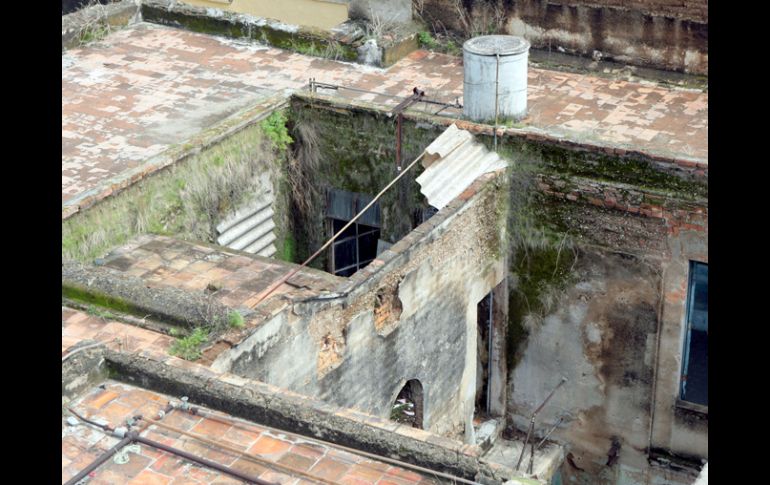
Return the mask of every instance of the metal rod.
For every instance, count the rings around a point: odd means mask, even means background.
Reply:
[[[276,290],[280,286],[297,273],[314,259],[333,243],[336,238],[340,235],[354,223],[389,189],[415,165],[425,155],[424,151],[416,158],[375,196],[369,204],[357,214],[342,228],[304,262],[281,278],[267,289],[259,298],[252,308],[257,306]]]
[[[498,116],[498,106],[499,102],[498,98],[499,94],[499,53],[496,53],[496,72],[495,95],[495,115],[494,138],[494,149],[497,153],[497,138]]]
[[[563,416],[558,419],[556,424],[550,429],[536,446],[533,440],[532,444],[530,458],[528,468],[528,473],[531,474],[533,473],[534,456],[536,450],[540,449],[540,448],[545,442],[551,434],[558,426],[563,420]]]
[[[545,399],[531,415],[530,425],[527,434],[519,459],[516,466],[516,470],[518,470],[522,461],[523,457],[525,453],[527,444],[529,443],[529,439],[534,429],[534,425],[536,417],[542,409],[552,397],[556,391],[558,389],[567,381],[566,377],[562,377],[561,381],[555,387],[549,394]]]
[[[535,417],[542,409],[552,397],[556,391],[557,390],[567,381],[567,377],[562,377],[562,379],[541,404],[533,413],[532,415],[533,421]]]
[[[397,116],[396,151],[396,163],[397,171],[400,172],[401,170],[401,158],[402,136],[402,124],[403,116],[400,111]]]
[[[488,341],[487,370],[487,381],[486,404],[486,413],[491,414],[491,380],[492,367],[493,333],[493,306],[494,302],[493,297],[493,289],[489,294],[488,324],[487,337]]]
[[[331,485],[336,485],[335,483],[283,464],[262,459],[256,456],[245,453],[235,448],[197,434],[192,433],[163,423],[157,420],[148,420],[149,424],[192,438],[207,444],[213,446],[223,449],[254,462],[281,472],[293,474],[301,476],[306,479],[316,482]]]
[[[133,441],[133,437],[125,437],[114,446],[102,454],[76,475],[64,484],[66,485],[75,485],[105,462],[116,453]]]
[[[202,465],[208,468],[219,471],[249,483],[260,485],[278,485],[272,482],[269,482],[253,477],[234,469],[192,454],[182,450],[159,443],[132,433],[133,441],[170,453],[185,459]]]
[[[522,447],[522,450],[516,465],[516,469],[518,472],[526,450],[526,447],[529,441],[532,432],[534,428],[534,415],[530,421],[530,422],[524,443]]]
[[[550,429],[538,444],[535,449],[539,449],[547,440],[552,433],[559,425],[564,420],[563,416],[558,419],[558,420],[556,424]]]

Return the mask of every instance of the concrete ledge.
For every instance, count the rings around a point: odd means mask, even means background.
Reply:
[[[98,345],[94,347],[89,347],[96,342],[83,341],[68,349],[66,360],[62,361],[62,403],[65,404],[75,398],[82,392],[106,378],[107,374],[106,362],[104,358],[104,345]]]
[[[573,141],[563,136],[557,136],[537,127],[528,126],[523,128],[501,128],[497,130],[498,137],[507,137],[518,143],[530,143],[542,145],[549,150],[559,150],[569,155],[606,157],[620,162],[648,167],[667,175],[672,175],[688,183],[700,186],[706,191],[708,179],[708,161],[699,158],[675,157],[649,151],[638,151],[605,144]],[[297,91],[292,95],[295,101],[305,102],[313,108],[320,109],[345,110],[364,112],[374,112],[385,116],[391,108],[372,103],[306,92]],[[404,113],[405,120],[427,123],[439,127],[445,127],[455,123],[459,128],[486,139],[492,139],[494,132],[494,127],[485,124],[416,112]]]
[[[115,379],[174,396],[189,396],[190,402],[254,422],[387,457],[395,458],[423,467],[445,471],[472,480],[485,479],[498,483],[514,477],[504,475],[508,470],[479,460],[482,451],[477,447],[446,439],[421,430],[399,426],[394,427],[395,423],[352,410],[337,410],[322,402],[263,383],[225,374],[217,374],[172,366],[162,362],[133,355],[107,350],[104,357]]]
[[[231,309],[203,294],[197,294],[171,287],[162,287],[154,288],[148,287],[142,279],[117,272],[108,268],[86,265],[66,260],[62,265],[62,296],[76,301],[95,304],[141,317],[146,316],[169,323],[189,328],[199,325],[211,325],[213,321],[227,322],[227,316]]]
[[[341,24],[329,30],[289,24],[274,20],[217,9],[206,8],[176,2],[172,0],[143,0],[141,7],[143,21],[190,30],[195,32],[241,39],[252,39],[269,45],[303,54],[343,61],[356,62],[386,68],[420,47],[415,32],[407,32],[387,41],[382,41],[383,45],[372,44],[366,38],[362,26],[350,21]],[[372,48],[376,51],[375,55],[371,52]]]
[[[62,50],[78,47],[81,41],[84,30],[97,25],[113,27],[123,27],[132,23],[138,19],[141,10],[136,0],[124,0],[119,2],[104,5],[98,4],[77,11],[67,15],[62,16]]]

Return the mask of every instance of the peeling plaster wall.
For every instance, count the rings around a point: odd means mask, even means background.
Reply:
[[[470,433],[476,385],[476,308],[479,301],[504,279],[505,273],[504,257],[500,252],[501,225],[497,224],[499,200],[505,191],[492,181],[487,188],[460,206],[451,204],[382,255],[385,263],[374,261],[366,276],[356,280],[348,297],[330,302],[296,302],[291,309],[256,331],[254,336],[218,359],[214,367],[282,387],[344,407],[352,407],[389,419],[393,402],[406,380],[419,379],[424,389],[424,425],[426,430],[454,437]],[[397,292],[402,312],[378,326],[375,322],[375,295],[383,289]]]
[[[552,436],[569,444],[570,457],[561,469],[564,483],[595,485],[656,483],[665,484],[690,484],[694,478],[690,473],[648,465],[648,449],[694,461],[708,458],[708,415],[677,407],[682,357],[689,260],[707,262],[707,203],[693,186],[686,190],[669,189],[655,196],[656,189],[627,183],[616,186],[612,181],[557,175],[541,168],[537,177],[537,219],[557,241],[565,234],[572,240],[576,257],[563,281],[541,281],[551,288],[555,301],[540,313],[525,314],[517,323],[525,329],[509,379],[508,412],[511,420],[518,429],[526,429],[531,412],[541,403],[563,375],[568,379],[539,415],[536,430],[546,431],[562,415],[565,421]],[[616,464],[607,466],[613,437],[620,442]],[[523,274],[515,274],[514,281],[523,281]],[[659,200],[660,206],[649,205],[650,200]]]
[[[650,399],[652,387],[660,280],[660,265],[634,256],[587,249],[579,252],[572,276],[573,282],[560,297],[556,310],[534,325],[529,326],[529,338],[520,361],[512,374],[510,401],[513,421],[519,428],[526,429],[529,414],[540,404],[563,376],[569,379],[557,392],[539,416],[539,427],[547,428],[561,416],[565,417],[566,426],[559,433],[559,438],[571,443],[582,468],[593,474],[601,474],[613,436],[621,436],[623,463],[638,468],[645,468],[650,418]]]

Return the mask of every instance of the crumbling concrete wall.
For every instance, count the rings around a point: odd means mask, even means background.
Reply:
[[[514,173],[511,184],[530,196],[512,195],[511,227],[512,249],[511,322],[512,352],[507,413],[518,429],[526,429],[530,415],[564,376],[568,379],[538,416],[537,428],[542,433],[563,417],[565,422],[552,435],[570,445],[570,453],[561,473],[565,482],[588,484],[645,483],[651,475],[663,483],[688,483],[693,480],[686,472],[649,466],[648,457],[661,453],[696,461],[708,456],[707,415],[682,408],[678,401],[683,344],[688,261],[707,262],[707,173],[655,177],[646,170],[606,170],[621,161],[595,154],[593,175],[579,168],[581,162],[569,151],[553,149],[532,150],[516,143],[512,149],[524,165],[531,164],[533,170]]]
[[[505,278],[505,269],[501,238],[503,234],[505,189],[501,184],[504,177],[484,176],[473,188],[423,224],[350,279],[340,291],[345,296],[329,301],[296,301],[292,308],[257,330],[249,339],[219,357],[213,367],[322,399],[339,406],[355,408],[388,419],[396,396],[407,380],[419,379],[424,392],[424,428],[443,435],[472,437],[471,421],[476,387],[476,304]]]
[[[708,67],[708,27],[707,4],[705,0],[678,2],[667,0],[641,0],[629,2],[618,0],[532,0],[514,1],[492,0],[424,0],[421,4],[422,17],[440,31],[443,26],[467,36],[501,33],[523,36],[529,40],[535,48],[552,49],[625,62],[631,64],[706,75]]]

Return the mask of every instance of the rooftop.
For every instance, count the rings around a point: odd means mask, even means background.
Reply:
[[[285,97],[288,92],[303,88],[312,76],[319,82],[335,83],[396,96],[407,96],[416,85],[432,97],[451,101],[462,98],[463,73],[460,58],[426,51],[416,51],[386,70],[323,59],[252,44],[144,23],[115,32],[100,42],[62,54],[62,203],[66,205],[109,188],[117,179],[141,173],[145,164],[171,147],[181,145],[200,132],[244,110]],[[667,88],[650,83],[638,83],[587,75],[529,68],[529,114],[521,129],[561,138],[628,148],[660,156],[686,158],[707,163],[708,93]],[[401,99],[347,91],[345,96],[388,106],[396,105]]]
[[[222,464],[243,473],[271,482],[295,485],[317,483],[404,485],[440,483],[433,479],[410,470],[367,458],[330,445],[235,418],[227,414],[204,409],[196,415],[175,408],[155,424],[150,421],[174,399],[168,396],[118,382],[108,380],[89,390],[69,406],[83,417],[115,427],[124,425],[127,419],[140,415],[144,418],[139,426],[141,436]],[[140,443],[139,448],[124,454],[129,461],[111,460],[95,470],[88,483],[92,485],[109,484],[161,484],[166,485],[215,484],[219,485],[243,483],[230,476]],[[62,479],[68,480],[120,440],[95,426],[80,422],[72,427],[62,418]],[[194,436],[180,434],[166,427],[182,430]],[[199,438],[225,446],[220,448]]]

